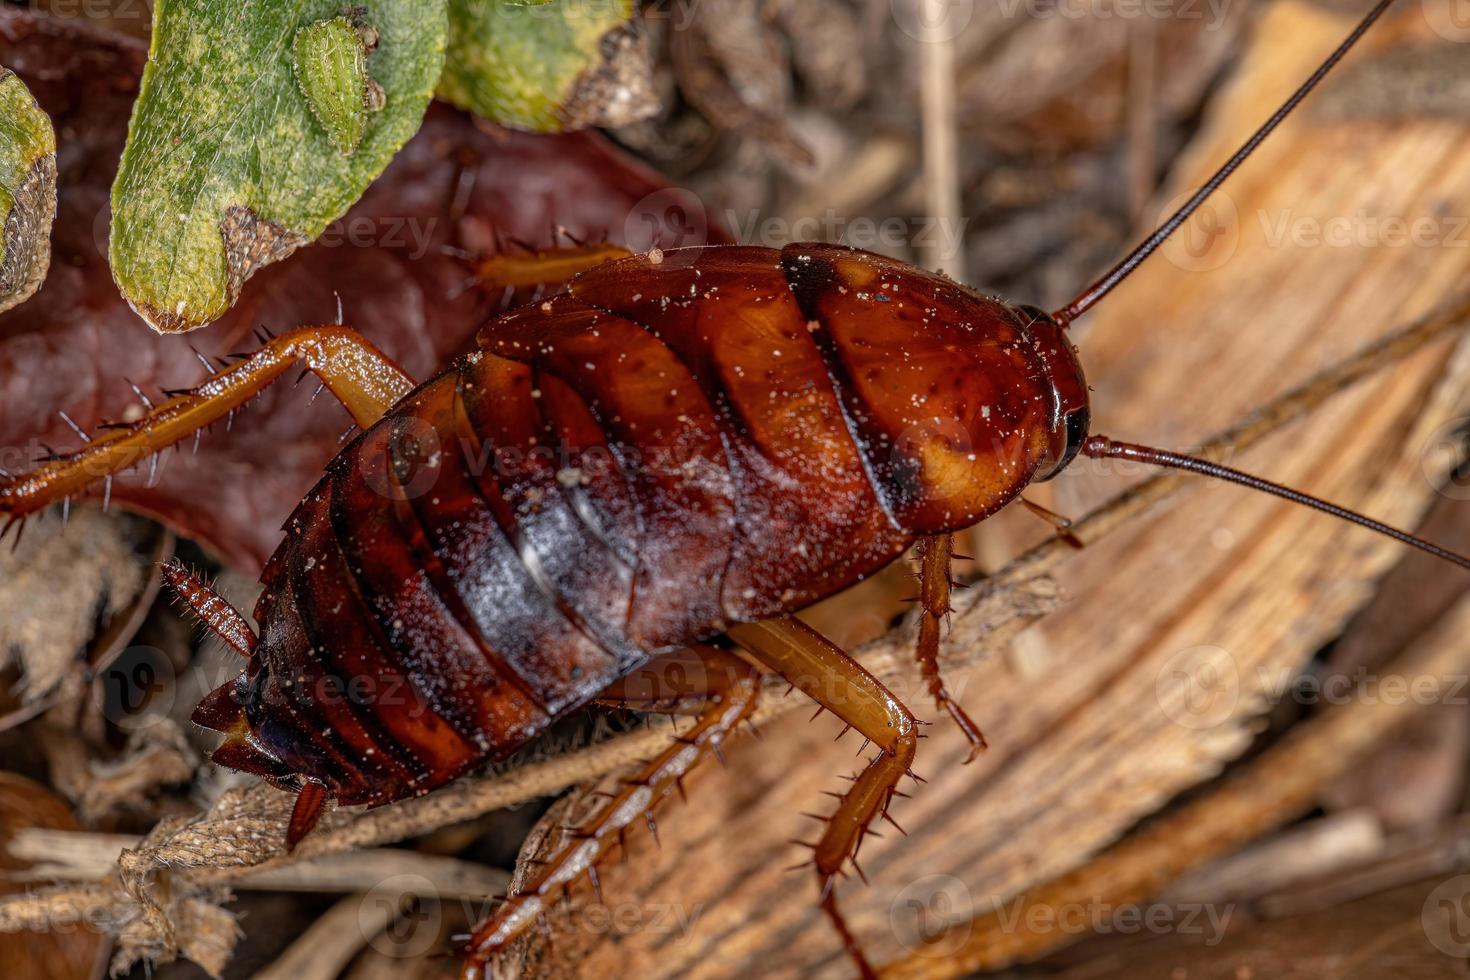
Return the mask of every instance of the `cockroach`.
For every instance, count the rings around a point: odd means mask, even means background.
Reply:
[[[1233,172],[1377,20],[1392,0],[1380,0],[1345,41],[1185,205],[1102,278],[1056,312],[1001,302],[899,261],[835,245],[713,246],[627,256],[608,246],[569,248],[543,258],[575,276],[562,292],[494,319],[478,333],[476,350],[419,386],[365,340],[341,325],[294,329],[131,424],[0,484],[0,509],[13,523],[226,417],[300,361],[363,427],[289,518],[254,614],[259,631],[180,564],[165,567],[166,580],[213,632],[246,659],[244,672],[203,699],[192,718],[225,736],[212,759],[297,792],[286,844],[308,835],[328,803],[376,806],[423,794],[527,744],[557,719],[590,702],[690,713],[697,719],[668,749],[625,779],[601,811],[475,930],[463,975],[479,978],[496,953],[611,850],[624,833],[752,714],[761,669],[782,675],[878,748],[826,824],[811,855],[823,907],[863,975],[873,974],[840,913],[833,883],[911,769],[917,741],[914,714],[859,664],[792,614],[920,547],[921,611],[917,656],[931,694],[979,751],[981,731],[948,693],[936,665],[941,624],[949,603],[951,534],[983,520],[1081,455],[1122,458],[1228,480],[1315,508],[1469,568],[1470,560],[1337,506],[1213,462],[1091,434],[1085,376],[1065,329],[1140,265]]]

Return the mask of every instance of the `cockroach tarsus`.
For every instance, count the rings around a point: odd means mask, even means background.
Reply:
[[[181,564],[163,570],[177,596],[247,662],[243,673],[202,700],[193,720],[226,736],[212,758],[298,793],[286,839],[291,847],[308,834],[329,802],[376,806],[427,793],[484,763],[509,756],[566,713],[593,702],[693,715],[693,725],[621,783],[604,806],[477,929],[467,951],[466,977],[478,977],[503,947],[598,862],[700,761],[752,717],[762,669],[786,678],[876,749],[809,846],[822,906],[862,974],[873,974],[838,907],[836,885],[867,835],[913,772],[918,720],[875,677],[792,613],[857,581],[918,545],[921,575],[917,657],[929,692],[979,752],[982,732],[947,691],[938,667],[939,634],[949,610],[951,534],[983,520],[1081,455],[1132,459],[1233,481],[1328,512],[1469,568],[1467,559],[1342,508],[1212,462],[1090,434],[1087,384],[1065,328],[1134,270],[1242,162],[1389,6],[1381,0],[1328,60],[1186,205],[1109,273],[1055,313],[1005,303],[895,260],[834,245],[714,246],[632,256],[605,242],[487,261],[478,276],[507,285],[571,276],[566,290],[496,318],[479,333],[476,350],[418,386],[370,343],[339,324],[263,336],[262,347],[186,392],[172,394],[135,423],[106,431],[77,452],[0,481],[0,510],[13,524],[229,417],[298,361],[344,404],[361,430],[285,523],[285,539],[266,567],[254,617],[260,632]],[[1028,503],[1066,535],[1067,520]]]

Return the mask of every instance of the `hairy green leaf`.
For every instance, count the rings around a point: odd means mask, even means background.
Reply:
[[[33,294],[45,278],[50,258],[50,233],[56,210],[56,144],[52,124],[18,76],[0,67],[0,228],[0,312],[14,307]]]
[[[151,48],[112,197],[111,264],[118,286],[136,311],[161,332],[185,331],[209,323],[228,309],[251,274],[315,238],[360,196],[419,126],[443,63],[447,22],[444,0],[377,0],[368,6],[344,8],[340,0],[258,0],[229,4],[216,0],[157,0]]]
[[[449,0],[450,32],[445,71],[438,90],[439,97],[497,123],[531,131],[558,132],[594,125],[625,125],[650,114],[657,109],[646,42],[635,21],[636,0]]]

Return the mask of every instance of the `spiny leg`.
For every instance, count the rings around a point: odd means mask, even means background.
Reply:
[[[1046,521],[1053,526],[1058,537],[1075,549],[1080,550],[1085,547],[1084,542],[1071,531],[1073,520],[1021,496],[1020,501],[1024,507],[1034,515]]]
[[[705,646],[696,646],[661,655],[609,685],[594,699],[594,703],[607,707],[653,713],[699,716],[706,711],[713,695],[720,695],[752,668],[742,660],[727,651]]]
[[[461,290],[476,286],[487,291],[497,289],[503,290],[502,303],[507,305],[517,289],[535,289],[537,300],[547,287],[560,287],[579,274],[608,262],[628,257],[633,253],[625,247],[607,242],[585,243],[572,239],[569,233],[559,231],[567,236],[571,244],[539,249],[518,245],[510,250],[499,242],[495,252],[489,255],[480,255],[457,249],[450,249],[470,263],[474,271]]]
[[[910,771],[916,748],[915,720],[906,707],[855,660],[811,628],[792,617],[732,627],[727,633],[752,655],[868,739],[880,750],[841,799],[814,848],[813,864],[818,877],[821,904],[842,939],[845,948],[865,978],[876,976],[836,905],[835,880],[849,859],[861,877],[855,854],[874,820],[882,816],[895,824],[886,812],[901,778]]]
[[[941,674],[938,661],[941,630],[951,611],[950,601],[952,588],[951,565],[953,554],[952,535],[945,534],[922,539],[917,547],[920,564],[920,604],[919,633],[916,650],[923,677],[938,706],[946,710],[969,742],[970,750],[965,762],[972,761],[988,746],[979,727],[948,692]]]
[[[243,616],[197,574],[192,572],[176,558],[163,565],[163,579],[179,600],[189,607],[207,629],[248,660],[252,657],[259,639]],[[213,730],[229,733],[232,739],[241,740],[248,730],[235,689],[230,686],[222,686],[203,698],[193,714],[194,723]],[[316,781],[304,780],[299,784],[297,797],[288,824],[285,841],[288,852],[293,850],[317,824],[332,797],[326,784]],[[214,756],[216,762],[223,761],[218,752]],[[254,768],[243,763],[239,768]],[[248,743],[237,741],[242,747]]]
[[[165,583],[179,600],[189,608],[209,631],[247,660],[251,658],[258,643],[258,637],[240,612],[231,605],[198,574],[192,571],[177,557],[163,564],[162,573]]]
[[[340,325],[296,328],[269,341],[264,347],[239,362],[215,374],[191,391],[176,393],[133,424],[106,432],[73,454],[45,462],[28,473],[0,481],[0,515],[10,515],[12,523],[53,502],[66,499],[229,416],[300,361],[344,404],[360,426],[371,425],[413,389],[414,383],[389,358],[355,332]]]
[[[632,254],[626,247],[610,243],[574,243],[566,246],[558,245],[547,249],[518,252],[501,250],[497,254],[475,260],[476,274],[487,284],[526,287],[566,282],[578,274],[608,262],[627,257]]]
[[[105,479],[231,415],[299,361],[339,399],[361,427],[371,425],[413,389],[414,382],[372,344],[342,325],[298,328],[270,340],[262,349],[212,376],[192,391],[176,393],[133,424],[108,431],[68,457],[52,459],[26,474],[0,481],[0,514],[11,516],[4,529],[50,503],[84,492],[94,481]],[[165,568],[165,579],[210,629],[248,658],[256,640],[242,616],[179,564]],[[288,848],[300,840],[318,820],[328,799],[323,785],[306,782],[300,789],[287,837]],[[218,713],[217,727],[224,729],[239,709],[206,698],[209,709]]]
[[[754,711],[759,687],[758,672],[738,656],[715,648],[701,646],[660,658],[606,689],[602,700],[633,707],[699,706],[694,725],[675,738],[672,745],[625,780],[600,811],[548,860],[517,893],[509,896],[476,930],[468,945],[463,980],[479,980],[496,953],[538,918],[551,902],[585,873],[596,883],[596,863],[606,856],[636,819],[643,817],[652,829],[651,809],[680,785],[680,781],[707,754],[719,754],[722,742]]]

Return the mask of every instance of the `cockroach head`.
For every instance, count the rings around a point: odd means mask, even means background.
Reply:
[[[1082,448],[1090,429],[1090,408],[1087,383],[1076,350],[1067,337],[1063,325],[1046,312],[1032,306],[1016,306],[1011,308],[1019,319],[1023,330],[1040,360],[1051,389],[1052,399],[1049,427],[1051,447],[1035,478],[1040,481],[1052,478],[1067,466]]]

